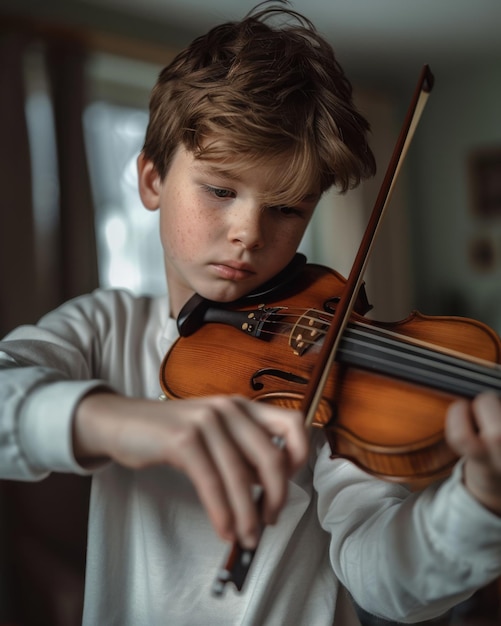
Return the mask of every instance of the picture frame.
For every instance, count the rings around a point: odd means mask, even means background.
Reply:
[[[470,179],[472,212],[474,216],[483,219],[501,219],[501,146],[496,147],[487,148],[474,151],[470,156],[469,161],[469,169]]]

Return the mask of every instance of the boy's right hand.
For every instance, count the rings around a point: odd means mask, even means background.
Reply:
[[[308,440],[303,417],[299,411],[292,411],[234,396],[218,396],[194,399],[161,401],[132,399],[106,392],[95,392],[83,398],[76,412],[73,434],[75,455],[79,461],[107,457],[129,468],[138,469],[154,465],[170,465],[186,473],[192,481],[217,533],[225,540],[238,541],[246,548],[255,548],[261,523],[274,524],[286,498],[288,478],[307,460]],[[263,511],[257,511],[252,489],[256,483],[263,487]],[[278,448],[271,440],[275,435],[284,440],[284,448]]]

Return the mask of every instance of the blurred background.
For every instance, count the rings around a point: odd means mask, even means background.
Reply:
[[[144,137],[150,91],[161,68],[186,44],[218,22],[240,18],[256,4],[251,0],[57,0],[2,0],[0,6],[0,304],[0,336],[21,323],[30,323],[65,300],[98,287],[125,287],[139,293],[160,293],[164,288],[163,263],[157,231],[157,214],[143,210],[137,191],[135,161]],[[501,333],[501,37],[501,3],[497,0],[419,0],[297,0],[290,5],[310,18],[332,45],[353,84],[358,105],[372,125],[372,143],[379,169],[377,177],[343,197],[332,191],[323,198],[301,247],[311,261],[322,263],[348,274],[423,63],[429,64],[436,81],[404,165],[365,276],[368,296],[376,319],[388,321],[403,319],[414,309],[430,315],[458,315],[475,318]],[[88,482],[58,476],[37,486],[2,483],[0,493],[1,516],[0,623],[78,624]],[[39,589],[41,598],[32,610],[18,608]],[[47,572],[57,581],[59,593],[54,600]]]

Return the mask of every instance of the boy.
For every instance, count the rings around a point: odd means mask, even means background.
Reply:
[[[140,194],[146,209],[159,210],[169,297],[140,299],[120,291],[99,291],[71,302],[41,320],[37,327],[18,328],[2,344],[0,469],[5,477],[37,481],[52,471],[94,472],[90,514],[84,623],[90,625],[219,624],[291,624],[348,626],[357,622],[344,586],[367,611],[392,619],[414,621],[438,615],[501,573],[501,532],[500,454],[495,442],[501,414],[500,400],[488,394],[473,405],[480,434],[471,427],[469,408],[459,404],[451,415],[449,442],[466,458],[448,481],[411,496],[403,487],[377,481],[343,459],[332,460],[320,434],[306,434],[300,414],[233,396],[159,402],[158,370],[163,357],[177,337],[175,318],[194,292],[221,303],[236,300],[272,278],[290,263],[321,193],[334,184],[344,191],[374,172],[374,161],[366,140],[368,125],[353,106],[350,86],[329,47],[306,20],[285,10],[281,16],[292,19],[291,27],[271,27],[266,21],[282,11],[271,6],[235,24],[224,24],[198,39],[162,72],[152,94],[149,127],[138,163]],[[264,499],[262,520],[267,525],[242,595],[230,591],[221,599],[210,597],[211,586],[226,549],[225,539],[255,547],[260,519],[252,495],[254,483],[262,484]],[[274,435],[285,441],[283,449],[272,444]]]

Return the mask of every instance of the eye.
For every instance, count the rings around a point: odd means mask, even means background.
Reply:
[[[210,186],[211,185],[203,185],[206,192],[210,194],[219,199],[234,198],[236,193],[228,189]]]
[[[229,190],[220,188],[213,188],[213,192],[216,197],[220,198],[224,198],[233,197],[234,193]]]
[[[271,207],[273,210],[284,216],[298,216],[302,217],[303,213],[300,209],[293,207],[285,205],[276,205],[278,206]]]

